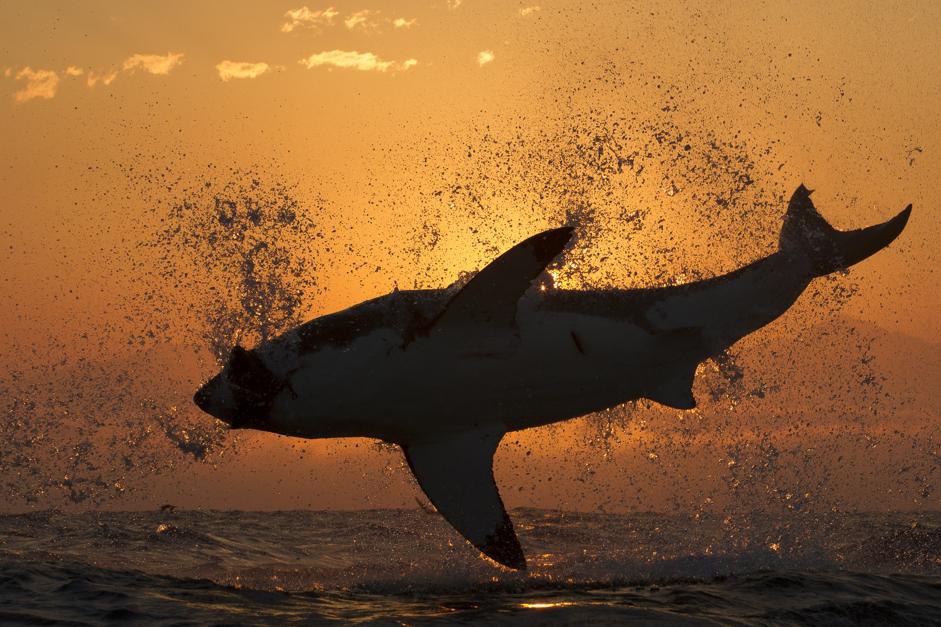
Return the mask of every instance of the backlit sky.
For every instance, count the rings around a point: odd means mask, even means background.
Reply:
[[[532,171],[564,186],[565,159],[551,160],[553,138],[565,136],[567,125],[600,128],[620,118],[675,125],[695,140],[727,142],[756,163],[750,175],[766,196],[785,196],[802,181],[815,190],[817,207],[840,228],[854,228],[885,219],[912,202],[914,217],[899,243],[850,274],[859,289],[840,315],[924,345],[941,343],[937,318],[941,215],[941,4],[930,2],[671,3],[442,0],[304,4],[288,2],[0,2],[0,260],[4,268],[0,285],[0,365],[9,375],[80,354],[97,361],[132,359],[138,349],[122,340],[139,321],[122,306],[139,281],[139,268],[155,261],[141,244],[153,236],[153,205],[161,203],[161,185],[146,173],[162,171],[186,182],[223,182],[233,168],[260,173],[267,183],[288,185],[325,234],[302,253],[316,259],[316,291],[309,292],[304,316],[333,311],[399,286],[442,285],[571,210],[571,194],[525,189]],[[344,483],[356,476],[367,493],[387,458],[345,449],[319,464],[300,466],[323,482],[311,498],[301,480],[290,481],[296,445],[268,436],[251,436],[240,467],[252,469],[254,493],[244,494],[239,464],[181,469],[155,488],[161,499],[215,507],[314,507],[410,504],[409,485],[397,477],[387,499],[375,489],[362,502]],[[663,215],[680,251],[671,263],[715,273],[772,251],[776,232],[757,233],[754,241],[716,240],[679,209],[692,203],[688,189],[670,190],[668,171],[633,190],[638,207],[669,208]],[[585,197],[601,217],[598,250],[622,250],[616,263],[630,264],[628,234],[611,218],[634,199],[595,192]],[[569,473],[563,497],[534,486],[532,497],[508,497],[512,505],[576,506],[579,475]],[[192,383],[213,373],[205,352],[200,361],[179,366]],[[627,286],[660,275],[648,267],[625,272]],[[441,236],[437,245],[414,242],[415,233],[432,229]],[[438,193],[459,185],[474,189],[474,199]],[[160,287],[170,299],[185,299],[168,284]],[[498,479],[513,485],[514,478],[498,464]],[[105,337],[88,353],[87,334]],[[168,340],[189,346],[195,340],[178,335]],[[535,446],[551,461],[553,445]],[[127,502],[148,507],[148,496]]]

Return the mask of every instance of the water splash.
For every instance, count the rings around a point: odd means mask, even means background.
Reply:
[[[131,273],[136,281],[119,306],[125,323],[89,329],[84,336],[96,338],[90,354],[124,344],[131,349],[126,357],[107,360],[84,355],[72,358],[74,346],[34,346],[34,353],[66,355],[60,361],[10,373],[3,381],[6,420],[0,427],[0,474],[5,492],[12,503],[46,505],[58,502],[97,505],[147,489],[148,480],[191,462],[216,464],[230,439],[225,425],[193,411],[189,399],[200,371],[197,363],[207,353],[220,363],[236,341],[254,342],[266,339],[300,322],[317,289],[312,250],[320,236],[313,212],[301,207],[288,185],[263,182],[257,174],[234,169],[221,176],[211,168],[202,179],[188,185],[140,168],[127,167],[126,174],[150,204],[141,226],[146,229],[148,216],[154,224],[132,252],[113,267],[115,275]]]
[[[153,211],[158,214],[161,228],[145,245],[156,252],[158,273],[163,281],[172,283],[182,299],[185,312],[161,311],[170,318],[165,324],[178,320],[190,325],[195,317],[200,325],[196,332],[218,361],[223,361],[236,341],[252,343],[268,339],[301,322],[303,313],[311,308],[311,301],[317,290],[317,270],[312,252],[322,235],[312,210],[302,207],[290,188],[282,182],[263,183],[261,173],[233,169],[220,177],[210,172],[199,182],[154,199]],[[140,298],[150,304],[159,302],[164,282],[149,287]],[[166,340],[180,342],[179,335]]]
[[[94,504],[131,494],[150,477],[176,471],[190,463],[214,464],[239,449],[222,426],[190,409],[189,395],[237,341],[252,345],[304,320],[316,308],[323,272],[336,262],[324,243],[323,215],[335,219],[350,207],[328,205],[319,195],[273,176],[274,166],[247,170],[210,168],[183,176],[167,165],[157,171],[135,164],[124,172],[147,205],[136,247],[112,261],[114,274],[131,273],[136,285],[116,307],[127,322],[101,329],[103,335],[130,345],[133,359],[103,364],[87,357],[9,375],[3,382],[9,420],[1,427],[0,468],[9,497],[41,505],[60,501]],[[551,102],[544,109],[562,112],[537,121],[497,113],[455,137],[428,136],[399,149],[396,177],[380,190],[363,190],[363,203],[388,212],[396,237],[375,238],[347,258],[353,282],[384,271],[412,287],[438,287],[473,276],[456,270],[479,267],[517,241],[541,229],[565,223],[577,226],[576,243],[552,274],[552,282],[568,288],[653,286],[689,282],[736,268],[774,250],[787,195],[797,182],[781,176],[776,144],[720,135],[682,92],[667,86],[656,95],[663,101],[636,113]],[[634,507],[621,494],[650,485],[676,489],[669,506],[718,523],[729,537],[747,532],[752,509],[775,511],[812,533],[813,523],[800,518],[841,508],[848,498],[832,477],[834,462],[844,453],[901,446],[888,427],[899,404],[883,383],[869,332],[855,329],[839,316],[858,290],[850,274],[817,281],[774,334],[753,337],[703,366],[696,381],[700,409],[683,414],[641,400],[581,420],[581,442],[589,447],[575,479]],[[807,363],[808,344],[851,367],[827,379],[830,404],[809,408],[787,390],[817,387],[828,363],[814,364],[798,382],[783,364]],[[918,457],[898,473],[926,500],[933,494],[932,467],[938,460],[936,432],[926,428],[917,439]],[[692,450],[699,450],[723,490],[701,495],[689,468]],[[550,444],[561,427],[551,427],[533,436],[521,449]],[[617,481],[606,486],[599,477],[624,461],[625,450],[637,458],[612,473]],[[368,215],[351,213],[356,230],[375,228]],[[400,457],[389,454],[391,475],[405,473]],[[63,348],[51,344],[35,349],[50,356]],[[454,249],[470,250],[455,264]],[[814,413],[827,414],[818,426]]]

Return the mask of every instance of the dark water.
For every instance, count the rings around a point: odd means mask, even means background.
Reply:
[[[672,624],[941,624],[941,514],[851,515],[816,519],[801,532],[791,523],[753,517],[746,532],[729,528],[727,522],[656,515],[569,514],[537,510],[513,511],[531,565],[528,574],[507,573],[483,561],[436,516],[417,510],[352,512],[314,512],[40,513],[0,517],[0,620],[3,624],[63,622],[77,624],[135,621],[164,624],[263,624],[341,622],[606,623],[632,620]]]

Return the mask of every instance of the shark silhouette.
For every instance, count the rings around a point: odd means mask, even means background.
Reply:
[[[495,259],[460,289],[400,290],[308,322],[250,350],[235,346],[224,369],[197,392],[193,401],[203,410],[237,428],[249,428],[304,438],[373,437],[400,445],[419,485],[440,514],[482,553],[510,569],[526,569],[525,557],[494,480],[491,460],[504,433],[566,420],[642,397],[679,410],[696,407],[691,388],[697,365],[783,314],[814,278],[849,267],[887,246],[904,230],[912,205],[887,222],[859,230],[837,231],[815,209],[808,190],[801,184],[789,202],[776,253],[725,275],[684,285],[633,290],[534,290],[531,285],[568,244],[574,229],[566,227],[549,230],[525,240]]]

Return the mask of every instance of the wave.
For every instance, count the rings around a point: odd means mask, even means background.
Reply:
[[[0,559],[0,622],[96,624],[101,622],[130,621],[202,623],[215,622],[259,624],[268,623],[353,621],[377,618],[408,621],[440,619],[486,622],[499,617],[501,622],[529,622],[535,615],[544,620],[570,622],[638,619],[671,623],[754,622],[844,624],[929,624],[941,618],[941,582],[937,578],[912,575],[879,575],[846,572],[794,571],[767,571],[705,579],[685,578],[639,582],[610,580],[592,583],[536,582],[532,585],[490,585],[391,592],[381,586],[343,590],[284,592],[221,584],[213,581],[98,567],[83,563],[43,562],[27,563]]]
[[[272,624],[372,620],[411,622],[433,620],[525,622],[534,619],[568,622],[643,620],[647,622],[750,622],[853,624],[877,622],[924,624],[941,621],[941,538],[938,515],[849,515],[799,533],[792,526],[785,535],[772,518],[753,517],[747,541],[744,531],[658,514],[571,514],[528,509],[514,511],[531,563],[527,573],[507,573],[482,560],[440,518],[417,511],[378,510],[357,512],[159,512],[73,514],[54,512],[0,517],[0,623],[95,623],[121,621]]]

